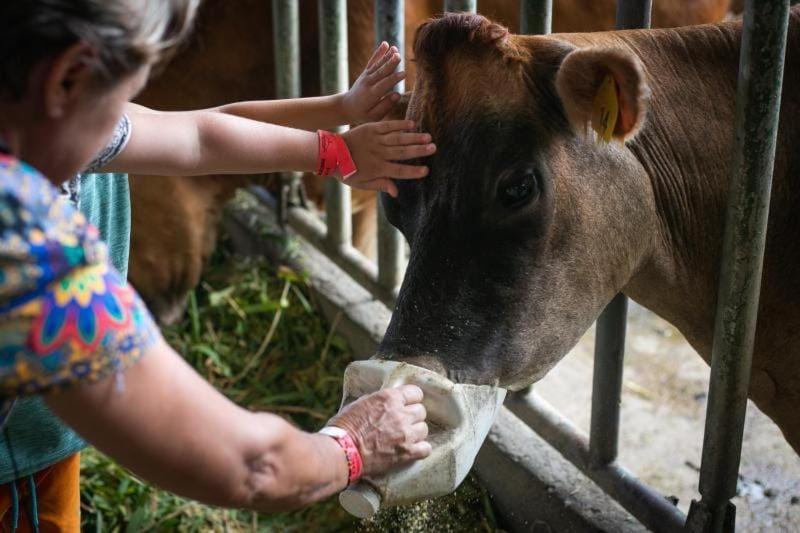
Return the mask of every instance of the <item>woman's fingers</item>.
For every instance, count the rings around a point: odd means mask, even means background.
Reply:
[[[428,437],[429,431],[428,424],[424,422],[417,422],[412,425],[410,430],[410,434],[412,438],[414,443],[418,442],[423,441]]]
[[[406,411],[411,418],[412,421],[416,423],[419,422],[424,421],[427,415],[426,409],[422,403],[414,403],[406,406]]]
[[[432,451],[432,447],[430,443],[426,441],[421,441],[410,445],[406,447],[404,459],[408,461],[413,460],[422,459],[430,455]]]

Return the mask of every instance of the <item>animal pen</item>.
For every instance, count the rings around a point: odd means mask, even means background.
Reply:
[[[663,495],[636,478],[616,461],[619,427],[627,304],[627,298],[620,293],[611,301],[597,321],[590,433],[586,436],[532,390],[510,394],[505,406],[645,526],[653,531],[733,532],[736,509],[730,501],[736,492],[765,241],[778,122],[790,0],[746,0],[737,90],[735,135],[723,245],[704,442],[699,480],[700,501],[693,501],[687,516]],[[324,220],[305,207],[296,185],[298,175],[285,175],[279,199],[258,187],[251,191],[277,214],[282,226],[305,242],[302,249],[315,256],[304,262],[325,302],[344,317],[339,327],[361,353],[367,355],[380,339],[403,277],[407,249],[400,233],[388,223],[379,204],[377,265],[352,247],[350,189],[333,179],[327,183]],[[348,89],[347,0],[319,0],[322,93],[334,94]],[[278,98],[300,97],[299,0],[272,0]],[[376,38],[404,48],[404,8],[402,0],[375,0]],[[521,0],[521,28],[524,33],[550,32],[552,0]],[[617,0],[617,29],[649,28],[651,0]],[[444,11],[477,11],[476,0],[444,1]],[[349,276],[325,274],[317,262],[326,258]],[[508,454],[515,445],[494,444],[501,453]],[[481,478],[481,457],[476,465]]]

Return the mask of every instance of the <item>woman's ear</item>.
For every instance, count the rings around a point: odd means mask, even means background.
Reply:
[[[624,141],[635,136],[643,124],[650,93],[640,61],[633,53],[624,50],[606,47],[590,47],[576,50],[568,54],[562,63],[556,76],[556,89],[570,123],[578,131],[585,131],[589,124],[606,141],[613,139]]]
[[[91,67],[96,58],[96,52],[88,43],[79,42],[70,46],[55,57],[44,71],[43,95],[44,101],[44,111],[49,118],[59,118],[85,99],[93,88],[94,78],[94,73]]]

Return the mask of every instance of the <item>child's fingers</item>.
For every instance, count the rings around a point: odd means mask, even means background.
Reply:
[[[387,163],[381,173],[382,174],[395,179],[419,179],[425,177],[428,173],[428,167],[416,165],[407,165],[395,163]]]
[[[396,92],[391,92],[379,100],[377,104],[366,113],[370,121],[379,121],[389,114],[402,96]]]
[[[388,146],[396,146],[417,145],[426,144],[431,142],[431,135],[426,133],[406,132],[393,132],[383,135],[381,138],[381,144]]]
[[[379,134],[389,134],[397,131],[412,130],[415,126],[414,121],[408,120],[389,120],[375,123],[373,127],[374,127]]]
[[[411,159],[429,156],[435,152],[436,148],[435,144],[429,143],[431,144],[402,146],[393,146],[383,148],[383,153],[386,159],[398,161]]]
[[[384,178],[380,178],[382,179],[373,180],[368,183],[369,188],[377,191],[381,191],[386,193],[390,195],[391,197],[396,198],[398,194],[398,190],[396,184],[390,179]]]
[[[366,75],[372,74],[380,68],[388,61],[393,57],[396,52],[396,47],[388,47],[382,55],[377,58],[366,71]]]
[[[383,58],[388,50],[390,49],[389,44],[384,40],[375,50],[370,58],[367,63],[365,69],[368,70],[381,58]]]
[[[397,188],[391,179],[385,178],[376,178],[368,181],[360,182],[357,180],[344,182],[348,185],[354,188],[365,190],[371,190],[380,192],[384,192],[391,195],[392,197],[396,197],[398,192]]]
[[[391,58],[373,72],[367,75],[365,80],[368,85],[374,85],[384,78],[391,75],[396,69],[400,63],[401,58],[400,58],[399,54],[394,54]]]
[[[384,78],[377,81],[371,89],[374,94],[382,95],[388,92],[399,82],[404,79],[406,75],[404,71],[400,71],[391,73]]]

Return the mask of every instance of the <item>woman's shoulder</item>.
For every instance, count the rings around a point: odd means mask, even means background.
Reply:
[[[34,297],[41,288],[77,267],[103,261],[106,253],[97,233],[81,213],[70,204],[48,180],[33,168],[18,160],[7,156],[0,156],[0,310],[7,306],[19,304],[21,299]]]

